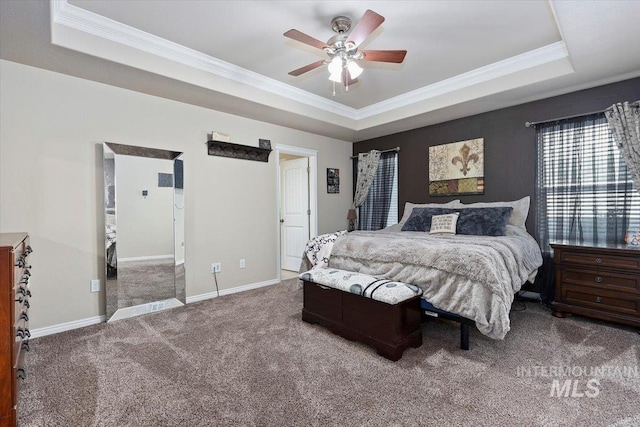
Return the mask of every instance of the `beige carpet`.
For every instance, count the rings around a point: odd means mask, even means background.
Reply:
[[[580,318],[554,319],[547,310],[530,301],[524,311],[512,312],[512,329],[504,341],[491,340],[472,330],[470,352],[458,349],[458,331],[449,323],[431,322],[423,324],[424,346],[408,350],[396,364],[380,357],[367,346],[345,340],[317,326],[301,322],[302,293],[292,280],[280,284],[109,324],[102,324],[32,340],[32,350],[27,356],[27,378],[21,391],[20,426],[399,426],[456,425],[514,426],[519,425],[640,426],[640,377],[609,374],[599,380],[597,397],[550,397],[553,377],[522,375],[522,369],[547,368],[554,366],[589,368],[604,366],[639,368],[640,337],[635,330]],[[592,376],[580,376],[576,395],[589,390],[585,384]]]

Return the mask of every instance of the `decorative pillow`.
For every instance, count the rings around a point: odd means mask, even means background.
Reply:
[[[501,207],[512,207],[513,210],[507,224],[516,226],[526,231],[526,225],[525,225],[529,210],[530,204],[530,195],[516,201],[496,202],[484,202],[468,204],[461,204],[462,208],[478,208]]]
[[[430,234],[456,234],[456,224],[458,220],[459,214],[458,212],[454,213],[441,215],[434,215],[431,220]]]
[[[410,202],[406,202],[405,205],[403,215],[399,223],[400,225],[404,225],[409,218],[414,208],[447,208],[463,206],[459,199],[458,199],[445,203],[435,203],[419,204],[415,204]]]
[[[402,227],[401,231],[421,231],[423,232],[430,231],[432,217],[435,215],[439,215],[455,213],[457,211],[452,208],[416,208],[413,209],[409,218]]]
[[[513,207],[491,207],[489,208],[469,208],[459,209],[460,214],[456,228],[457,234],[468,235],[495,236],[504,236],[506,232],[506,227],[509,217],[512,215]]]

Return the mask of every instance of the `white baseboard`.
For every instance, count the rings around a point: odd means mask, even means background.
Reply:
[[[250,284],[233,288],[220,290],[219,296],[223,296],[259,288],[276,284],[280,283],[280,280],[276,279]],[[187,304],[199,301],[215,298],[218,296],[218,292],[212,292],[201,294],[193,296],[188,296],[186,299]]]
[[[167,259],[174,258],[174,257],[173,253],[169,255],[164,255],[146,256],[138,257],[122,258],[118,258],[118,262],[139,261],[151,260],[162,259]]]
[[[31,338],[36,338],[49,335],[80,328],[101,323],[107,320],[105,315],[93,317],[46,327],[31,330]],[[220,296],[228,295],[249,290],[255,289],[280,283],[281,281],[277,279],[271,279],[271,280],[250,284],[229,289],[224,289],[219,292]],[[217,291],[208,293],[191,296],[186,298],[186,304],[218,297]]]
[[[54,334],[66,331],[80,328],[101,323],[106,321],[106,315],[93,317],[46,327],[31,330],[31,338],[36,338],[40,337]]]
[[[107,322],[110,322],[133,317],[154,312],[165,310],[185,305],[183,303],[175,298],[172,298],[134,306],[127,307],[117,310],[114,314]]]

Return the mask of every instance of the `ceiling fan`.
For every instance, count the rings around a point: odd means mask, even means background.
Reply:
[[[342,83],[347,91],[349,86],[357,82],[357,78],[363,71],[356,61],[369,61],[395,63],[403,63],[407,50],[358,50],[358,46],[365,40],[384,22],[385,18],[368,9],[350,34],[352,21],[346,16],[337,16],[332,20],[331,27],[337,34],[332,37],[325,43],[294,29],[285,32],[284,36],[325,51],[330,58],[312,63],[288,73],[293,76],[297,76],[327,64],[330,75],[329,79],[334,83],[334,97],[335,95],[335,83]]]

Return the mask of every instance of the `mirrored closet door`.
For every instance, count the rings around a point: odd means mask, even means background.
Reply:
[[[183,154],[179,152],[104,142],[105,261],[106,279],[106,310],[108,322],[185,304],[185,277],[184,270],[185,254],[184,231],[184,169]]]

